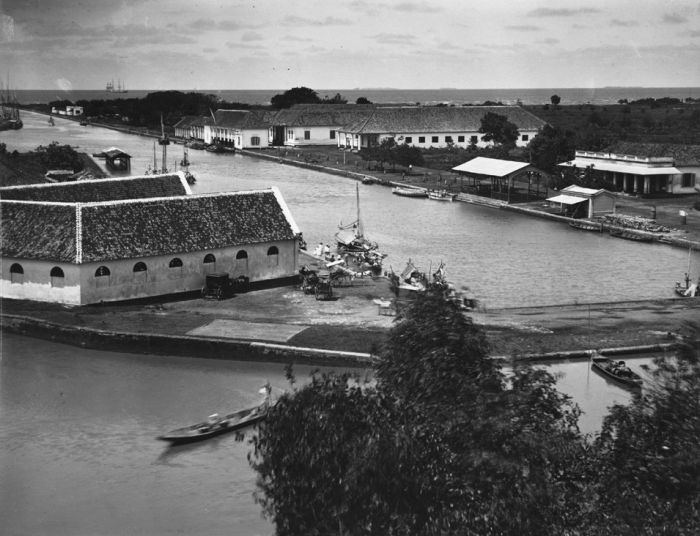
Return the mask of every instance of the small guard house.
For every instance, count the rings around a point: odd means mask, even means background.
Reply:
[[[565,188],[561,189],[559,195],[553,197],[547,198],[547,202],[559,204],[562,212],[573,217],[578,217],[590,219],[608,214],[615,213],[616,207],[616,196],[612,193],[604,189],[593,189],[572,185]]]

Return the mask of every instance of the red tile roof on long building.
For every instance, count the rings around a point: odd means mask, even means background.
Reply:
[[[521,107],[515,106],[475,106],[453,107],[412,107],[379,107],[374,110],[371,116],[346,126],[345,131],[358,134],[438,133],[477,132],[481,126],[481,120],[489,112],[504,116],[522,131],[537,131],[547,123]]]
[[[0,188],[0,196],[4,199],[74,203],[83,203],[116,200],[148,198],[186,195],[192,193],[183,174],[177,173],[163,175],[139,176],[88,180],[69,182],[35,184]]]
[[[95,262],[175,254],[269,242],[293,240],[299,231],[279,191],[275,188],[256,191],[135,198],[125,199],[116,195],[110,200],[100,201],[98,196],[82,193],[66,203],[67,196],[55,195],[51,202],[45,192],[56,192],[61,189],[34,188],[35,199],[10,199],[4,196],[0,202],[2,241],[0,253],[5,257],[76,263]],[[118,179],[132,187],[137,182],[133,179]],[[109,181],[93,181],[108,187]],[[76,189],[64,188],[76,194]],[[107,188],[114,193],[113,184]]]

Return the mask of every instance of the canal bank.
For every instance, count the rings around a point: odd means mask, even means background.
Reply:
[[[605,231],[624,231],[642,240],[646,239],[680,248],[700,251],[700,212],[692,208],[692,200],[698,196],[681,196],[676,198],[648,199],[629,197],[620,200],[618,212],[622,214],[650,217],[661,225],[670,228],[670,232],[657,232],[653,233],[611,225],[605,225]],[[452,174],[438,170],[428,170],[416,171],[411,174],[402,173],[400,181],[388,178],[385,172],[378,173],[370,169],[366,171],[346,169],[330,165],[331,157],[327,155],[325,163],[305,154],[305,148],[275,148],[277,149],[243,150],[237,151],[244,155],[270,160],[278,163],[321,172],[388,187],[407,187],[425,190],[442,188],[452,179],[456,184],[456,179]],[[560,214],[558,208],[542,201],[513,204],[497,199],[459,192],[456,194],[455,201],[512,211],[529,216],[567,224],[578,220]],[[340,165],[340,157],[336,156],[336,163]]]
[[[74,307],[15,300],[3,300],[2,329],[10,332],[87,348],[147,354],[198,357],[242,361],[298,363],[331,366],[365,367],[372,364],[372,355],[379,351],[396,317],[382,315],[374,300],[387,297],[388,288],[383,277],[377,284],[338,288],[335,301],[320,302],[293,286],[260,289],[217,302],[193,298],[170,301]],[[698,323],[700,316],[700,299],[669,299],[610,303],[581,304],[478,310],[466,313],[487,333],[492,355],[531,361],[586,358],[592,348],[612,354],[655,352],[671,349],[681,335],[691,334],[685,327]]]

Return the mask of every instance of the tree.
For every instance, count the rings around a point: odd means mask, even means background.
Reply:
[[[493,141],[494,143],[509,146],[515,146],[515,143],[519,137],[519,132],[516,125],[510,122],[507,117],[492,112],[488,112],[481,120],[481,125],[479,132],[484,134],[481,139],[484,141]]]
[[[275,524],[278,534],[464,534],[536,535],[569,533],[580,523],[581,511],[576,498],[586,458],[576,424],[578,412],[568,399],[554,389],[554,379],[544,371],[517,366],[508,380],[501,370],[502,363],[490,357],[484,332],[438,289],[418,295],[413,303],[401,310],[377,361],[374,384],[344,375],[314,376],[309,384],[282,397],[258,431],[250,461],[258,474],[258,500]]]
[[[561,101],[561,98],[557,95],[555,94],[550,97],[551,104],[552,103],[555,107],[558,106]]]
[[[396,146],[394,150],[394,160],[398,165],[406,167],[413,166],[421,166],[424,162],[423,156],[421,150],[417,147],[410,145],[404,143]]]
[[[539,169],[551,173],[557,171],[557,165],[563,162],[569,161],[573,159],[576,145],[574,133],[570,131],[562,132],[556,128],[546,124],[538,133],[528,145],[527,149],[529,154],[531,164]]]
[[[362,104],[366,105],[368,104],[372,104],[372,102],[366,98],[364,97],[358,97],[356,100],[356,104]]]
[[[599,474],[596,516],[593,528],[596,534],[634,535],[647,534],[687,535],[700,533],[700,350],[696,329],[691,335],[686,337],[675,357],[659,356],[654,360],[655,368],[650,385],[627,406],[615,405],[605,420],[596,444]]]
[[[40,155],[40,159],[43,165],[48,169],[69,169],[75,172],[81,171],[84,166],[81,156],[69,145],[60,145],[55,141],[46,146],[39,146],[36,150]]]
[[[321,102],[321,100],[318,96],[317,92],[307,87],[302,86],[292,88],[281,94],[278,94],[272,97],[271,102],[272,106],[279,109],[288,108],[296,104],[317,104]]]
[[[340,93],[336,93],[332,98],[324,98],[322,102],[325,104],[346,104],[348,100],[344,98]]]

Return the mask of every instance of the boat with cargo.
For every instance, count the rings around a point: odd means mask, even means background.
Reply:
[[[641,388],[643,384],[642,378],[628,367],[624,361],[617,361],[609,358],[595,351],[591,358],[591,365],[592,369],[600,373],[604,376],[612,380],[625,387],[635,389]]]
[[[429,190],[428,193],[428,198],[432,200],[443,201],[447,201],[451,202],[455,199],[456,195],[451,193],[446,190]]]

